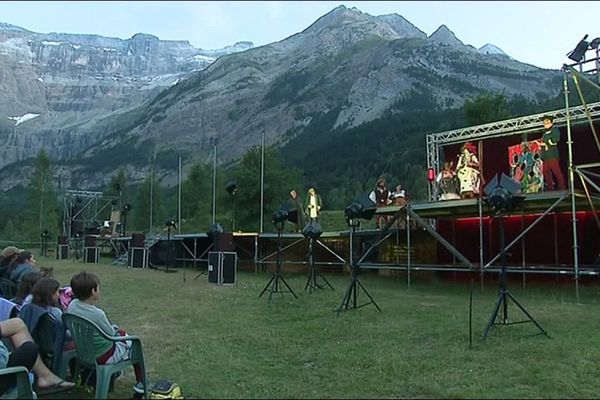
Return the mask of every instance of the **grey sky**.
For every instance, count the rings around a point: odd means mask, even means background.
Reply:
[[[558,69],[565,63],[571,63],[565,56],[586,33],[590,40],[600,35],[597,19],[600,14],[600,2],[592,1],[509,1],[350,1],[346,2],[332,1],[319,2],[305,1],[178,1],[66,1],[32,2],[22,1],[1,1],[0,6],[0,21],[16,25],[37,32],[87,33],[126,39],[139,32],[152,34],[162,39],[187,40],[194,46],[207,49],[220,48],[238,41],[252,41],[257,46],[281,40],[303,30],[321,16],[342,4],[372,15],[398,13],[430,36],[442,23],[449,27],[462,42],[478,48],[487,43],[493,43],[514,58],[540,67]]]

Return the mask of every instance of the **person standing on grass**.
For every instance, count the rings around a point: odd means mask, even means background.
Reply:
[[[72,300],[67,309],[67,313],[73,314],[88,320],[94,323],[109,336],[127,336],[127,332],[121,329],[116,325],[110,322],[103,310],[96,305],[100,298],[100,280],[94,273],[83,271],[72,277],[70,283],[75,299]],[[97,363],[102,365],[117,363],[131,358],[130,352],[132,347],[131,341],[122,341],[114,342],[97,336],[94,343]],[[139,394],[144,394],[143,374],[140,363],[133,365],[135,374],[136,382],[134,386],[134,391]]]

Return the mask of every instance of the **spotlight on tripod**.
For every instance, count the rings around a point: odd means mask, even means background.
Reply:
[[[164,224],[167,231],[168,255],[165,264],[165,272],[167,273],[172,272],[176,272],[176,270],[172,269],[170,271],[169,266],[174,266],[175,262],[175,247],[174,242],[171,241],[171,229],[176,229],[178,224],[172,219],[167,219]]]
[[[273,213],[272,220],[277,230],[278,236],[278,246],[276,262],[276,270],[274,274],[270,279],[265,287],[259,295],[260,298],[268,289],[270,291],[269,300],[270,301],[273,293],[279,293],[283,294],[287,292],[291,293],[296,298],[298,297],[284,279],[281,273],[281,252],[282,248],[281,243],[282,230],[285,222],[288,218],[288,211],[283,207],[281,207]],[[287,288],[287,290],[283,290],[281,283]]]
[[[520,323],[531,322],[545,335],[549,338],[549,335],[507,289],[506,253],[505,242],[504,219],[503,214],[514,209],[523,201],[524,197],[520,193],[520,185],[503,173],[500,177],[495,176],[484,189],[485,196],[484,200],[488,205],[490,213],[498,222],[500,246],[500,254],[501,266],[499,290],[495,305],[483,335],[483,340],[485,340],[491,328],[496,325],[511,325]],[[508,321],[508,299],[513,301],[522,312],[527,316],[527,320],[511,322]]]
[[[308,255],[308,260],[310,273],[309,274],[304,290],[310,289],[310,292],[315,289],[323,289],[326,287],[318,283],[318,278],[322,279],[327,286],[334,290],[332,286],[320,272],[314,260],[313,251],[314,242],[321,236],[322,232],[320,223],[315,220],[311,220],[302,230],[303,236],[308,239],[309,250]]]
[[[351,272],[351,281],[347,290],[337,310],[337,316],[341,313],[342,309],[359,308],[372,303],[380,312],[381,310],[359,279],[360,269],[359,264],[355,261],[353,245],[355,229],[360,226],[360,219],[371,219],[375,213],[375,209],[367,208],[362,202],[356,201],[345,208],[344,214],[346,222],[350,228],[349,247],[350,258],[349,261]],[[359,288],[361,288],[370,301],[358,307],[357,303]]]

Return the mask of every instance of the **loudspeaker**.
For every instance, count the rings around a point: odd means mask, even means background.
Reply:
[[[220,285],[227,284],[236,284],[237,259],[237,253],[233,252],[208,252],[208,282]]]
[[[214,245],[213,247],[213,251],[224,252],[235,252],[235,245],[233,241],[233,232],[211,232],[212,236]]]
[[[84,262],[87,263],[98,263],[99,256],[99,252],[97,247],[85,247],[84,250]]]
[[[96,245],[96,237],[88,235],[84,237],[84,246],[87,247],[95,247]]]
[[[151,264],[156,265],[174,266],[175,262],[175,241],[171,240],[163,240],[154,244],[150,249],[149,260]]]
[[[67,244],[59,244],[57,247],[57,253],[56,251],[57,260],[64,260],[68,259],[69,251],[69,249]]]
[[[145,248],[131,248],[129,253],[130,267],[133,268],[145,268],[146,266],[146,258],[147,252]]]
[[[142,233],[132,233],[131,246],[132,247],[136,247],[141,248],[145,246],[144,241],[145,243],[145,235]]]
[[[64,245],[68,244],[67,236],[65,235],[61,235],[59,236],[58,237],[58,245]]]

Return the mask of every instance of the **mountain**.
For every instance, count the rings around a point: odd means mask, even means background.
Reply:
[[[10,147],[2,150],[3,166],[0,176],[7,187],[22,180],[23,171],[8,164],[33,156],[40,147],[52,148],[57,159],[59,180],[64,186],[85,188],[102,186],[119,167],[125,167],[133,181],[147,177],[152,159],[157,159],[159,176],[168,184],[176,183],[176,157],[181,154],[185,164],[208,160],[214,139],[218,139],[219,163],[232,163],[260,141],[264,130],[266,143],[284,146],[300,138],[315,143],[333,132],[348,132],[392,114],[396,115],[419,108],[423,111],[458,110],[467,98],[491,91],[538,101],[556,96],[560,92],[561,73],[522,63],[502,55],[485,53],[461,42],[448,27],[441,25],[430,37],[399,15],[372,16],[355,9],[339,6],[317,20],[303,31],[277,42],[221,56],[205,67],[197,61],[200,54],[185,42],[163,42],[150,35],[137,35],[125,41],[79,34],[79,42],[67,41],[65,34],[52,34],[40,40],[38,34],[4,31],[5,37],[13,34],[20,45],[9,55],[0,55],[9,68],[14,88],[22,80],[28,84],[27,96],[13,95],[2,103],[14,102],[5,117],[22,118],[27,114],[40,114],[16,125],[17,120],[5,118],[2,136]],[[85,46],[92,48],[96,61],[92,63],[76,53]],[[28,54],[43,58],[43,62],[18,63]],[[399,128],[385,135],[409,135],[410,131]],[[5,39],[0,42],[0,52],[7,47]],[[106,111],[91,116],[90,109]],[[101,78],[101,88],[92,83]]]
[[[152,35],[139,33],[125,40],[94,35],[80,35],[60,33],[36,33],[10,24],[0,23],[0,70],[4,72],[0,84],[0,135],[8,145],[0,149],[0,168],[28,157],[42,147],[52,148],[55,156],[62,159],[68,159],[84,148],[94,143],[94,134],[81,128],[96,124],[98,119],[111,118],[116,113],[138,106],[180,80],[204,68],[221,56],[245,50],[254,46],[249,42],[240,42],[222,49],[206,50],[195,48],[187,41],[163,41]]]

